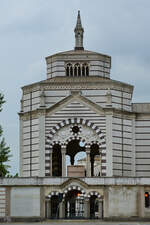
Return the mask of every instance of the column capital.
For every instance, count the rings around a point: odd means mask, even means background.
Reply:
[[[87,154],[90,153],[91,150],[89,146],[85,148]]]
[[[90,150],[86,150],[86,153],[89,154],[90,154]]]
[[[61,148],[61,152],[62,154],[66,154],[66,148]]]

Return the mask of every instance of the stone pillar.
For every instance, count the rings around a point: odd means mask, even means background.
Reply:
[[[113,122],[112,113],[110,112],[106,114],[106,151],[107,149],[106,154],[106,163],[107,161],[106,175],[112,177],[114,175],[113,172],[113,148],[112,141],[113,143],[112,132],[112,120]],[[103,167],[103,162],[102,165]],[[102,173],[103,175],[103,170]]]
[[[103,192],[104,190],[103,199],[103,218],[108,218],[109,216],[109,187],[107,186],[106,185],[104,189]]]
[[[64,198],[61,203],[60,201],[59,208],[59,218],[61,219],[65,218],[65,203]]]
[[[47,203],[47,218],[51,218],[51,198]]]
[[[98,216],[101,220],[103,217],[103,201],[104,200],[100,199],[98,201]]]
[[[139,186],[138,189],[138,198],[137,196],[138,201],[137,201],[138,215],[141,219],[142,218],[145,216],[144,209],[145,211],[145,198],[144,193],[145,195],[144,187],[143,186]]]
[[[50,176],[52,176],[52,157],[53,149],[51,147],[50,152]]]
[[[62,156],[62,177],[66,177],[66,148],[63,147],[61,150]]]
[[[45,189],[42,185],[40,188],[40,214],[41,220],[43,218],[44,220],[45,216],[46,212],[45,214],[46,211],[44,210],[46,210],[45,205],[46,207],[45,202]]]
[[[86,219],[90,218],[90,203],[89,198],[85,198],[84,201],[84,218]]]
[[[20,148],[20,175],[22,178],[23,174],[23,150],[24,152],[23,145],[23,119],[21,118],[21,114],[20,116],[19,124],[20,126],[19,130],[20,138],[19,136]]]
[[[41,113],[39,119],[39,152],[40,150],[39,157],[39,175],[40,177],[44,177],[45,175],[45,109],[41,109]]]
[[[86,149],[86,157],[87,155],[86,160],[86,177],[91,177],[91,170],[90,157],[90,149],[88,149],[90,148]]]

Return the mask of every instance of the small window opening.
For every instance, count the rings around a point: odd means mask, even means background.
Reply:
[[[89,69],[87,65],[86,68],[86,76],[89,76]]]

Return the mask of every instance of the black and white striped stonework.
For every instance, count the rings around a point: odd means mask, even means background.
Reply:
[[[93,123],[88,120],[87,120],[80,118],[70,118],[72,119],[63,120],[63,121],[59,123],[55,126],[50,129],[49,133],[47,133],[46,144],[46,158],[49,153],[50,148],[52,148],[55,143],[54,144],[53,139],[53,137],[56,133],[59,130],[63,127],[67,126],[68,125],[75,124],[84,125],[88,127],[89,127],[94,130],[99,137],[100,141],[100,146],[102,157],[102,176],[106,176],[106,144],[105,137],[100,128]],[[48,165],[46,168],[46,170],[50,169],[50,164],[48,169]],[[46,173],[47,177],[49,174],[50,173]],[[58,143],[56,143],[56,144],[60,144]],[[93,144],[92,142],[91,144]]]

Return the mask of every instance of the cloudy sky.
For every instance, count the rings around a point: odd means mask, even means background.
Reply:
[[[0,90],[5,96],[6,102],[0,115],[0,123],[4,129],[4,134],[6,141],[11,148],[13,156],[11,159],[11,173],[14,174],[18,171],[19,165],[19,122],[17,113],[20,111],[21,86],[46,79],[46,72],[45,57],[52,54],[62,51],[69,50],[74,48],[74,28],[76,23],[77,11],[80,10],[81,12],[82,23],[84,28],[84,45],[85,49],[99,52],[112,56],[112,63],[111,78],[132,84],[135,86],[133,100],[135,102],[150,102],[150,31],[149,27],[150,19],[150,0],[10,0],[1,0],[0,5]]]

